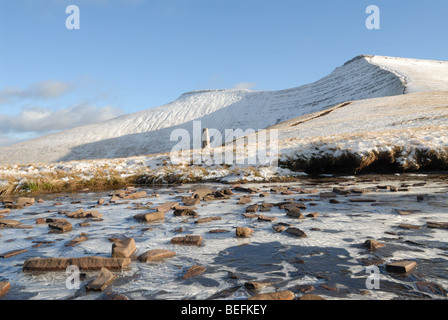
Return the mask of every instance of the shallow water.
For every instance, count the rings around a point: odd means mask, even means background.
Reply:
[[[155,205],[170,201],[179,201],[181,196],[191,195],[191,190],[205,186],[215,189],[229,188],[229,185],[209,184],[139,188],[150,195],[156,193],[161,196],[120,202],[91,209],[100,197],[108,201],[110,192],[98,192],[33,196],[44,199],[44,203],[31,206],[21,210],[14,210],[6,217],[34,227],[30,229],[0,229],[0,253],[18,249],[29,249],[26,253],[0,260],[0,278],[11,283],[11,291],[2,299],[100,299],[105,293],[88,292],[83,288],[99,272],[87,272],[81,280],[81,289],[66,289],[66,272],[23,273],[22,266],[24,260],[35,257],[77,257],[91,255],[110,257],[112,244],[107,238],[125,236],[135,238],[138,254],[150,249],[162,248],[175,251],[178,255],[160,262],[144,263],[133,261],[128,269],[116,273],[119,277],[105,290],[123,295],[130,299],[246,299],[254,294],[288,289],[301,296],[300,286],[311,285],[315,288],[311,293],[320,295],[327,299],[446,299],[448,286],[448,230],[427,228],[426,221],[448,222],[448,182],[446,175],[391,175],[381,176],[306,178],[295,183],[249,184],[270,195],[263,198],[253,193],[251,204],[264,201],[276,203],[289,199],[302,199],[307,206],[303,213],[320,212],[319,217],[300,220],[288,217],[285,210],[275,207],[269,212],[258,213],[277,218],[275,222],[261,222],[243,217],[247,205],[236,205],[239,198],[247,193],[236,193],[228,200],[201,201],[196,210],[201,218],[218,216],[222,218],[209,223],[195,224],[193,219],[183,223],[184,217],[176,217],[169,211],[164,222],[142,223],[135,220],[133,216],[146,210],[135,210],[135,204],[151,201]],[[67,218],[58,211],[72,212],[80,208],[98,211],[103,214],[103,221],[90,221],[90,227],[79,227],[78,223],[88,219],[68,219],[73,225],[73,231],[62,234],[49,234],[47,224],[35,225],[36,218]],[[366,259],[383,259],[385,263],[379,264],[379,289],[367,290],[366,283],[369,275],[362,261]],[[340,186],[348,188],[362,188],[370,191],[361,195],[336,195],[339,203],[333,204],[319,194]],[[417,268],[409,274],[399,275],[387,272],[384,264],[397,260],[412,260],[417,262]],[[201,235],[204,239],[201,247],[172,245],[168,242],[174,237],[187,234]],[[283,195],[270,192],[270,187],[279,185],[307,189],[318,189],[319,193]],[[284,232],[278,234],[271,227],[280,222],[287,223],[304,231],[308,237],[297,238]],[[182,277],[193,264],[208,268],[202,275],[185,281]],[[386,246],[372,252],[361,247],[364,241],[372,238],[382,242]],[[238,225],[254,228],[254,234],[249,238],[236,238],[235,229]],[[259,291],[253,291],[245,287],[245,283],[252,280],[261,281],[269,280],[270,284]],[[411,185],[408,191],[393,192],[377,188],[378,184],[399,186],[403,184]],[[88,240],[74,247],[65,247],[66,243],[83,232],[90,236]],[[437,284],[436,291],[416,286],[421,280]],[[421,225],[419,230],[398,229],[399,224]],[[374,199],[375,202],[350,202],[354,197]],[[416,211],[409,215],[401,216],[394,209]],[[52,241],[37,248],[32,248],[36,241]],[[226,229],[228,233],[208,233],[213,229]],[[425,200],[417,201],[417,195],[423,195]],[[61,206],[54,206],[54,202],[62,202]],[[182,226],[183,232],[175,232]]]

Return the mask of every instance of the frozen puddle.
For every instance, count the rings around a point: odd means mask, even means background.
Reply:
[[[245,188],[253,187],[260,190],[252,194],[233,188],[230,199],[202,201],[196,206],[199,218],[220,217],[220,220],[197,224],[197,218],[175,217],[172,210],[165,212],[166,221],[150,223],[139,222],[133,218],[136,214],[148,212],[148,209],[137,209],[139,204],[153,203],[152,207],[168,201],[181,202],[182,197],[192,195],[192,190],[205,187],[218,191],[232,186],[221,184],[204,184],[135,189],[146,191],[149,197],[132,200],[122,200],[108,204],[111,192],[63,194],[35,196],[45,201],[22,209],[12,210],[3,217],[34,227],[27,229],[0,228],[0,254],[19,249],[28,249],[28,251],[8,258],[0,258],[0,280],[10,281],[11,289],[3,299],[102,299],[107,291],[120,294],[130,299],[246,299],[254,294],[285,290],[293,291],[297,298],[309,291],[326,299],[446,299],[448,286],[448,229],[428,228],[427,222],[448,222],[448,184],[445,176],[403,175],[307,179],[292,183],[258,184],[241,185]],[[137,256],[150,249],[166,249],[176,252],[176,256],[162,261],[143,263],[133,259],[129,268],[115,273],[118,277],[104,292],[86,291],[85,286],[98,275],[98,271],[88,271],[82,276],[80,290],[66,288],[66,272],[22,272],[22,265],[28,258],[100,256],[110,257],[112,244],[109,237],[130,237],[136,239]],[[277,218],[273,222],[243,217],[249,205],[265,202],[276,204],[292,199],[305,204],[302,214],[319,213],[318,217],[301,219],[288,217],[285,209],[275,206],[269,211],[254,214]],[[65,233],[51,233],[47,224],[35,224],[38,218],[65,218],[73,224],[73,230]],[[386,264],[400,260],[409,260],[417,262],[417,268],[407,274],[396,274],[386,271]],[[80,208],[99,211],[103,216],[103,221],[91,221],[87,218],[71,219],[58,212],[72,212]],[[189,234],[200,235],[204,239],[201,247],[169,244],[172,238]],[[365,270],[370,261],[376,261],[379,269],[379,288],[369,290],[366,286],[370,274]],[[296,237],[286,232],[276,232],[272,227],[280,223],[290,224],[306,233],[306,237]],[[199,276],[188,279],[181,278],[193,264],[203,266],[207,270]],[[370,238],[384,243],[383,247],[373,251],[363,248],[362,244]],[[236,227],[248,227],[255,230],[250,238],[238,238],[235,234]],[[72,248],[64,245],[82,233],[88,234],[88,240]],[[268,284],[255,291],[246,284],[252,281],[264,281]],[[238,199],[249,194],[253,202],[246,204],[237,204]],[[275,186],[288,186],[287,194],[270,190]],[[104,198],[105,204],[93,209],[99,198]],[[420,227],[416,229],[401,228],[400,224]],[[368,199],[373,202],[353,202],[353,199]],[[80,227],[78,223],[87,221],[91,226]],[[346,191],[332,193],[335,187]],[[397,210],[411,212],[406,215],[399,214]],[[219,229],[229,232],[209,233]],[[49,242],[33,247],[38,242]]]

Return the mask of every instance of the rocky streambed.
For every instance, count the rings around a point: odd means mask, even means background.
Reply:
[[[303,178],[299,181],[288,183],[228,185],[220,184],[197,184],[150,187],[134,187],[108,192],[88,192],[4,197],[0,206],[0,297],[11,300],[46,299],[230,299],[446,299],[448,287],[448,184],[446,175],[400,175]]]

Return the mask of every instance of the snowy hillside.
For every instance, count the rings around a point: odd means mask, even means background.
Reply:
[[[226,129],[262,129],[294,118],[323,110],[342,102],[397,95],[405,93],[448,89],[448,63],[446,62],[374,56],[358,56],[335,70],[328,76],[314,83],[290,89],[278,91],[220,90],[211,90],[186,93],[173,102],[166,105],[119,117],[102,123],[76,128],[0,149],[0,163],[23,163],[67,161],[71,160],[113,158],[169,152],[176,142],[170,142],[170,133],[177,128],[185,128],[191,132],[193,120],[202,120],[202,127],[215,128],[222,132]]]

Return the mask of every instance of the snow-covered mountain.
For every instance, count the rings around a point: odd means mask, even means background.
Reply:
[[[336,69],[326,77],[314,83],[294,88],[276,91],[224,90],[210,90],[185,93],[175,101],[162,106],[123,116],[101,123],[75,128],[0,149],[0,163],[42,163],[88,159],[119,158],[168,152],[178,142],[169,140],[172,131],[180,127],[191,132],[193,128],[193,121],[201,121],[202,127],[218,129],[223,133],[225,129],[263,129],[292,119],[321,111],[344,102],[422,92],[441,91],[448,91],[448,62],[376,56],[358,56]]]

